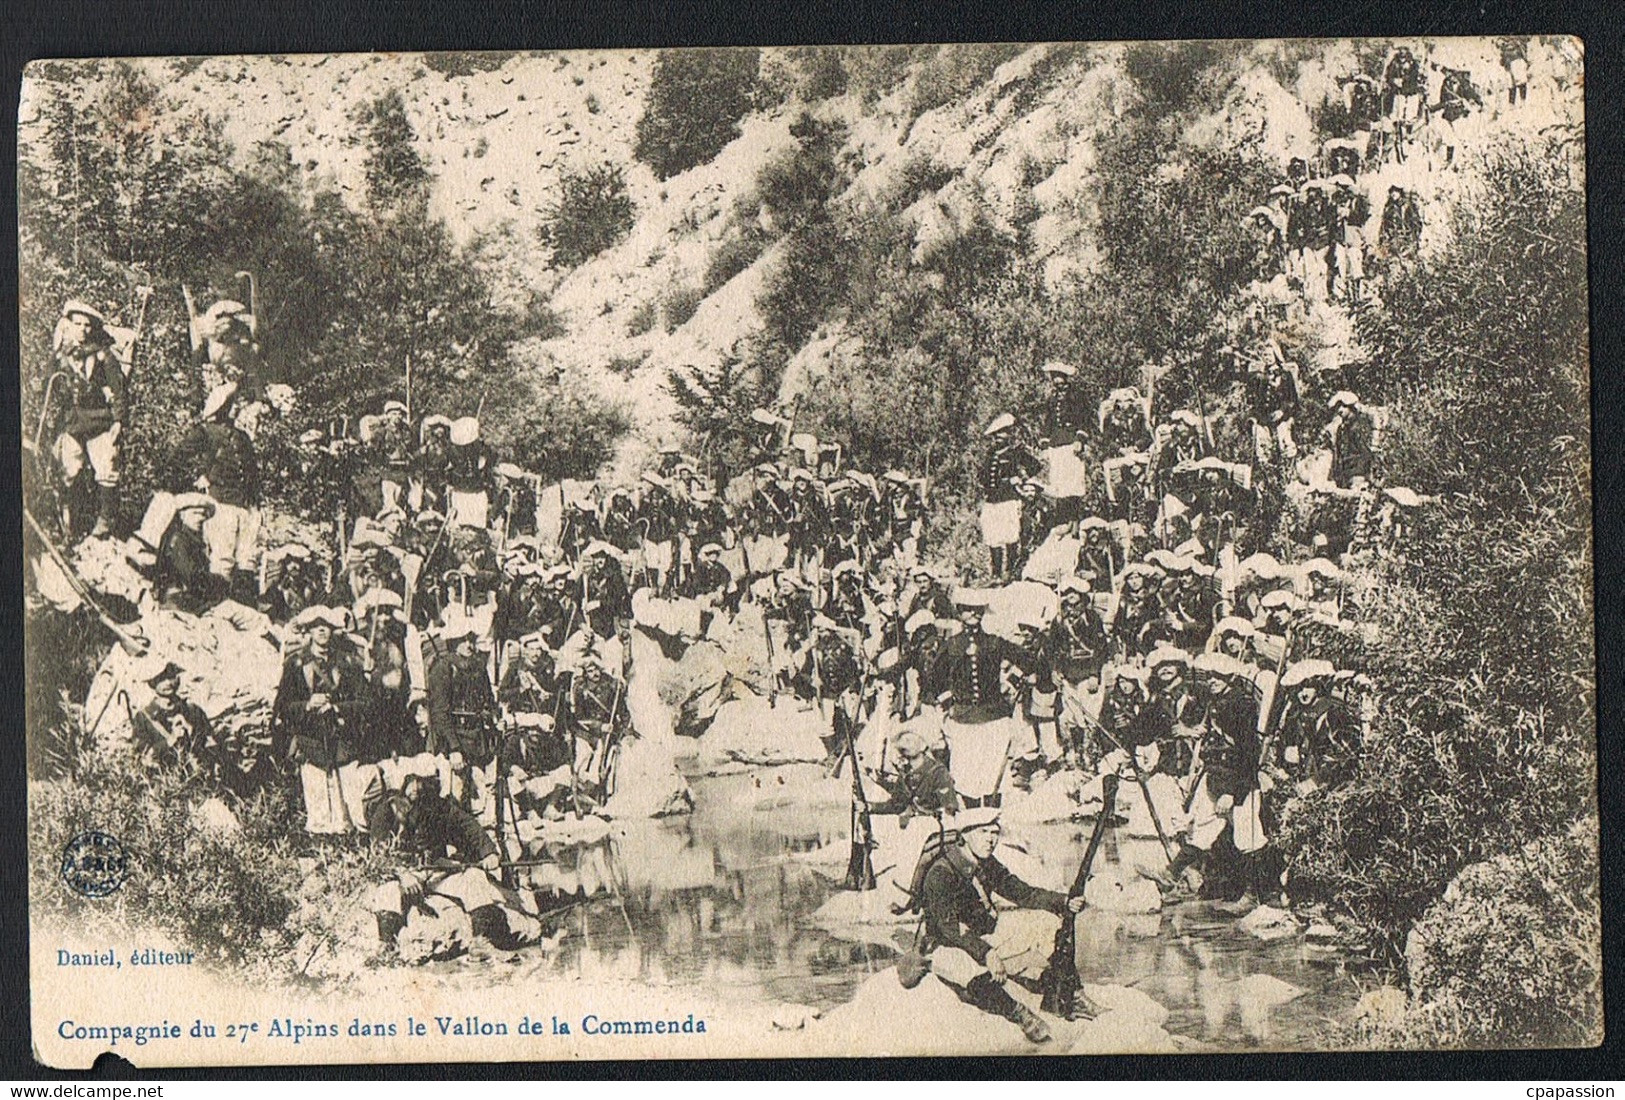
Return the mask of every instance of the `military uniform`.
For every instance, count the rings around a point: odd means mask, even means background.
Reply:
[[[124,372],[98,320],[85,344],[55,350],[55,369],[64,375],[69,385],[69,404],[54,448],[65,482],[72,489],[88,465],[97,491],[95,534],[108,533],[117,503],[117,488],[121,475],[120,434],[127,419],[127,385]]]
[[[364,693],[360,668],[330,647],[324,654],[309,650],[288,660],[277,694],[280,724],[292,738],[298,758],[306,812],[306,829],[313,834],[342,834],[366,830],[365,800],[368,778],[358,763]],[[315,695],[325,696],[327,705],[314,710],[308,706]]]
[[[460,753],[468,765],[484,767],[496,753],[490,730],[495,708],[484,660],[477,652],[468,658],[452,653],[442,656],[427,672],[427,703],[429,719],[429,752],[445,755]]]

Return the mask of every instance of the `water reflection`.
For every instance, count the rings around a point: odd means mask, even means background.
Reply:
[[[814,926],[809,919],[838,889],[847,854],[847,807],[833,798],[814,805],[780,794],[775,773],[696,780],[697,809],[689,818],[623,822],[600,844],[549,853],[556,865],[535,869],[533,886],[595,898],[555,919],[570,932],[556,953],[525,953],[515,978],[566,978],[706,988],[753,1001],[791,1002],[827,1008],[848,1001],[860,982],[896,961],[891,929],[839,934]],[[1347,1017],[1354,994],[1333,960],[1297,939],[1260,943],[1203,903],[1186,903],[1161,913],[1125,914],[1086,909],[1078,926],[1079,968],[1086,982],[1133,986],[1169,1008],[1169,1031],[1222,1046],[1316,1047],[1326,1041],[1327,1020]],[[1009,826],[1007,863],[1036,884],[1065,889],[1084,847],[1083,826]],[[1131,867],[1146,857],[1139,840],[1115,837],[1102,852],[1106,866]],[[779,769],[792,775],[784,790],[799,789],[797,769]]]

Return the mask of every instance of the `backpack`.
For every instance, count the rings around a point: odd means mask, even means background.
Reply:
[[[905,902],[893,906],[893,914],[914,913],[923,913],[923,889],[928,873],[935,864],[945,857],[947,853],[960,839],[960,830],[939,826],[939,831],[925,842],[906,890],[907,898]]]

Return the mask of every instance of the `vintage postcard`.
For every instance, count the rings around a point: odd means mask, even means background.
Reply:
[[[34,61],[18,117],[32,1039],[40,1062],[84,1068],[108,1050],[138,1065],[1589,1046],[1602,1039],[1582,51],[1575,38],[1504,38],[554,51]]]

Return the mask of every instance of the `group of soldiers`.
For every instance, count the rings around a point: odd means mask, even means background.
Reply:
[[[1454,168],[1468,118],[1486,107],[1469,71],[1419,60],[1408,46],[1393,51],[1376,76],[1358,72],[1340,80],[1344,93],[1341,133],[1326,139],[1317,154],[1300,153],[1289,158],[1284,178],[1245,218],[1256,234],[1255,274],[1264,282],[1283,277],[1308,303],[1339,299],[1359,303],[1371,259],[1379,265],[1416,259],[1423,227],[1421,200],[1414,185],[1418,138],[1425,133],[1442,149],[1438,167]],[[1528,59],[1520,54],[1507,58],[1513,105],[1527,97]],[[1385,198],[1368,192],[1371,176],[1390,176]]]

